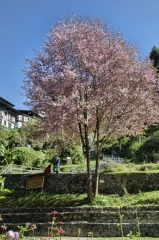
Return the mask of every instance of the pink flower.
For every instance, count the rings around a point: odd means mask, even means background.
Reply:
[[[9,237],[14,238],[14,233],[11,229],[10,231],[8,231],[6,235]]]
[[[28,231],[31,231],[34,230],[30,227],[29,229],[28,227]]]
[[[52,217],[52,220],[55,221],[56,219],[56,217]]]
[[[61,221],[62,222],[59,222],[57,223],[63,225],[65,223]]]
[[[54,231],[58,231],[61,230],[57,227],[53,228]]]
[[[14,239],[18,239],[19,237],[19,233],[17,232],[15,232],[11,230],[7,232],[6,235],[8,237]]]
[[[60,234],[64,234],[65,232],[65,230],[61,229],[57,232]]]
[[[54,210],[55,211],[53,211],[50,213],[54,215],[58,214],[58,212]]]

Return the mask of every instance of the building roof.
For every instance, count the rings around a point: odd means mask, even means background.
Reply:
[[[14,107],[15,105],[4,99],[5,98],[0,97],[0,104],[2,104],[8,107]]]
[[[15,106],[13,104],[1,97],[0,98],[0,106],[2,106],[2,107],[7,109],[5,110],[9,110],[13,112],[16,112],[17,110],[13,108]]]
[[[0,99],[0,107],[1,105],[4,109],[5,106],[6,110],[10,110],[14,112],[16,112],[16,114],[21,115],[32,116],[30,117],[35,116],[41,117],[40,116],[40,115],[35,112],[31,110],[22,110],[24,109],[20,110],[16,110],[16,109],[12,107],[16,106],[3,98],[1,96]]]
[[[37,117],[41,116],[35,112],[31,110],[16,110],[17,112],[17,114],[21,115],[34,116],[39,116]]]

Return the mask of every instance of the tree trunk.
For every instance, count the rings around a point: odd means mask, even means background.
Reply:
[[[94,197],[97,197],[98,195],[99,180],[99,152],[97,151],[96,161],[95,176],[95,184]]]
[[[88,202],[91,203],[92,203],[93,198],[92,185],[92,174],[90,162],[90,152],[89,148],[87,152],[87,148],[86,150],[87,165],[87,194]]]
[[[98,112],[98,108],[97,110],[97,114],[96,112],[97,116],[97,121],[96,126],[97,134],[96,149],[96,153],[97,151],[96,156],[96,160],[95,175],[95,186],[94,193],[94,197],[97,197],[98,195],[99,179],[99,162],[100,154],[99,139],[99,125]]]
[[[87,124],[85,124],[84,126],[84,130],[85,146],[86,151],[87,167],[87,194],[88,202],[91,203],[92,203],[93,198],[92,183],[92,174],[90,160],[90,149],[88,137],[88,133]]]
[[[90,148],[88,138],[88,133],[87,124],[84,125],[84,132],[83,134],[81,123],[79,123],[79,129],[81,141],[86,151],[86,155],[87,167],[87,198],[89,203],[92,203],[93,198],[92,183],[92,176],[90,160]],[[87,116],[84,117],[87,118]]]

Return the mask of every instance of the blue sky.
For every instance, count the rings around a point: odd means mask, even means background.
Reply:
[[[23,85],[24,75],[22,71],[26,66],[25,61],[25,57],[30,59],[34,57],[34,53],[33,49],[40,51],[43,42],[51,26],[58,20],[64,17],[67,17],[73,14],[82,15],[90,17],[100,17],[107,23],[116,28],[119,32],[123,34],[124,38],[133,44],[137,44],[140,52],[143,57],[148,55],[155,44],[159,48],[159,0],[0,0],[0,97],[4,98],[13,104],[14,104],[16,109],[27,109],[23,104],[25,98],[20,94],[24,92],[20,89]]]

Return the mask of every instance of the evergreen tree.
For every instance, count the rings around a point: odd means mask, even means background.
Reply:
[[[154,45],[150,53],[150,58],[153,62],[154,67],[158,70],[156,71],[159,72],[159,48],[158,48],[155,46]]]

